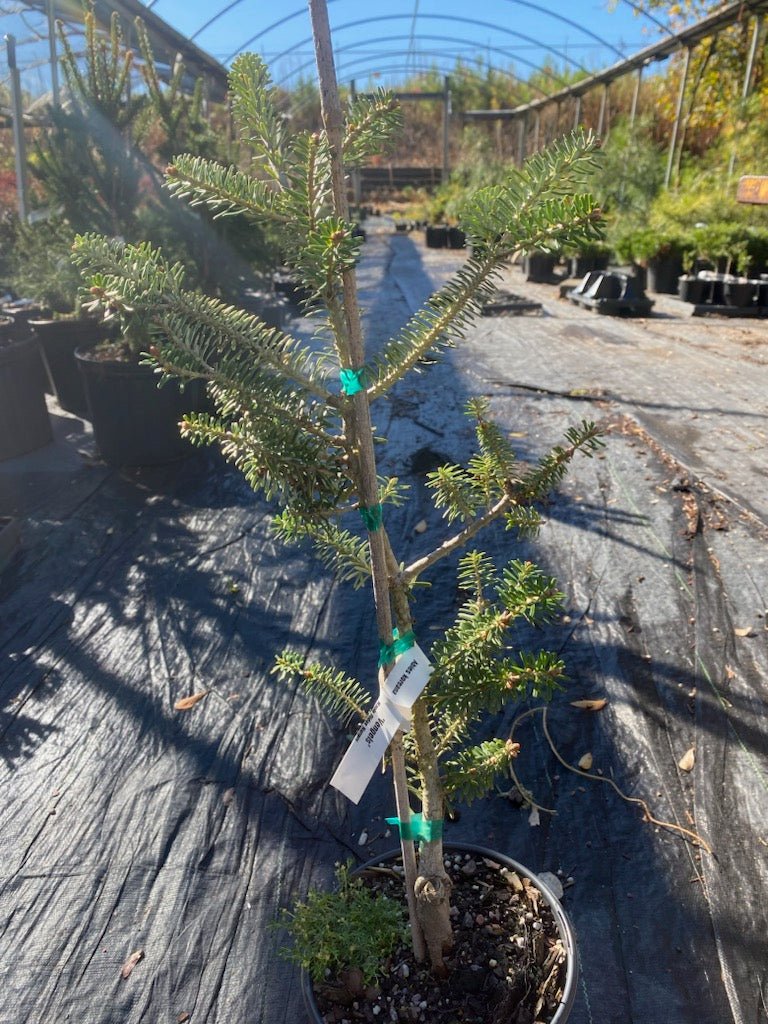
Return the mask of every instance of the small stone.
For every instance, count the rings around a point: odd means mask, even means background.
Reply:
[[[525,913],[524,918],[526,922],[530,922],[533,921],[534,917],[533,912],[529,911]]]
[[[398,973],[401,978],[407,979],[410,975],[410,971],[409,967],[407,963],[402,963],[399,969]]]
[[[473,877],[477,872],[477,863],[473,860],[468,860],[461,868],[461,873],[467,877]]]
[[[476,925],[481,926],[485,924],[485,917],[481,914],[477,914],[474,920]]]
[[[543,872],[538,876],[541,880],[552,892],[556,899],[561,899],[563,895],[563,886],[561,880],[556,875],[549,872]]]
[[[358,842],[358,846],[364,846],[368,841],[368,835],[367,831],[362,831],[359,837]]]
[[[533,930],[536,931],[540,931],[542,928],[542,923],[539,921],[534,921],[532,925]]]
[[[423,1010],[427,1008],[428,1004],[426,1000],[422,1000],[419,1004],[419,1008]]]
[[[488,962],[488,964],[490,968],[494,968],[498,966],[498,962],[495,958],[490,958]]]
[[[523,890],[523,884],[518,874],[513,871],[505,872],[504,879],[508,886],[518,893]]]
[[[372,1012],[374,1016],[378,1016],[381,1012],[381,1006],[377,1005],[373,1005]]]
[[[474,924],[474,919],[471,913],[468,910],[464,915],[462,919],[462,926],[465,928],[472,928]]]

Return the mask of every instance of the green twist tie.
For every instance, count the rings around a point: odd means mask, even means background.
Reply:
[[[383,520],[383,511],[381,503],[370,507],[360,507],[359,510],[361,517],[369,532],[374,532],[381,528]]]
[[[385,818],[387,824],[397,827],[400,833],[401,839],[414,841],[421,840],[429,842],[443,837],[443,820],[424,820],[422,814],[412,815],[411,822],[403,822],[397,817]]]
[[[380,645],[379,667],[382,667],[390,663],[395,661],[397,656],[406,652],[415,645],[415,635],[412,630],[408,632],[401,638],[396,627],[393,631],[394,641],[389,645],[382,643]]]
[[[357,370],[350,368],[344,368],[340,370],[340,378],[342,391],[349,397],[361,391],[365,390],[365,385],[363,382],[364,369]]]

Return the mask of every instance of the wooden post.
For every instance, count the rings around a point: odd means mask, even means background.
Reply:
[[[581,112],[582,98],[580,93],[574,97],[574,115],[573,130],[576,131],[579,126],[581,118]]]
[[[342,153],[344,122],[336,77],[326,0],[308,0],[318,69],[323,120],[330,148],[333,203],[336,215],[347,222],[349,216]],[[359,499],[362,506],[373,507],[378,503],[378,487],[369,399],[366,390],[360,390],[352,398],[354,415],[350,426],[354,432],[361,481]],[[384,528],[369,533],[370,556],[377,625],[380,641],[388,645],[392,643],[392,618],[387,561],[387,538]],[[354,266],[342,271],[344,337],[337,338],[342,358],[351,369],[361,369],[365,361],[363,339]],[[417,872],[414,842],[401,838],[404,872],[404,884],[416,960],[423,961],[426,955],[424,939],[416,908],[415,888]],[[411,820],[404,755],[399,734],[390,747],[395,785],[397,813],[400,821],[406,824]]]
[[[538,153],[540,142],[540,110],[538,107],[535,112],[534,129],[534,134],[533,151]]]

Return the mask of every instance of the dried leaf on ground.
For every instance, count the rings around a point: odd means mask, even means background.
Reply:
[[[174,709],[178,711],[183,711],[188,710],[195,706],[200,701],[207,696],[210,691],[201,691],[187,697],[179,699],[174,705]]]
[[[583,755],[578,762],[578,766],[581,770],[586,771],[591,770],[593,763],[593,758],[592,754],[588,752]]]
[[[124,980],[128,978],[136,965],[144,958],[144,953],[143,949],[139,949],[130,954],[130,955],[124,963],[121,970],[121,976]]]
[[[681,771],[690,772],[693,768],[695,764],[695,750],[692,746],[682,757],[678,762],[678,766]]]
[[[592,711],[598,711],[605,707],[608,699],[602,698],[600,699],[587,699],[572,701],[570,706]]]

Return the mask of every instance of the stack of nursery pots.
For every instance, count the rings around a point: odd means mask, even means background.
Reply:
[[[12,317],[1,317],[0,322],[0,461],[35,451],[52,440],[52,433],[44,393],[44,377],[36,334],[25,323],[17,323]]]

